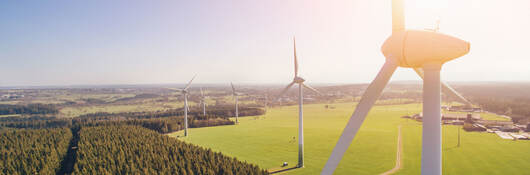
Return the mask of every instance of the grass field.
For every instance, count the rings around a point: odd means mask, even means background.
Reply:
[[[481,118],[485,120],[493,120],[506,121],[510,121],[511,119],[497,115],[497,114],[486,112],[481,112],[477,113],[473,113],[480,115]],[[443,113],[456,114],[468,114],[468,112],[466,112],[450,111],[444,110]]]
[[[297,105],[270,109],[266,115],[258,117],[246,117],[239,119],[242,123],[238,125],[191,129],[189,137],[185,138],[179,137],[184,141],[210,148],[255,164],[267,169],[279,167],[283,162],[287,162],[291,165],[295,165],[297,160],[297,140],[292,138],[297,136]],[[422,109],[420,104],[409,104],[407,105],[395,105],[375,106],[370,113],[357,136],[337,169],[336,174],[378,174],[394,168],[395,163],[397,130],[397,126],[401,124],[404,148],[403,161],[403,168],[396,174],[419,174],[421,159],[421,123],[415,121],[399,118],[402,116],[417,113]],[[493,134],[461,132],[462,136],[462,146],[456,149],[456,126],[444,126],[443,133],[444,174],[524,174],[530,165],[530,141],[516,141],[502,140]],[[305,139],[305,168],[290,170],[287,174],[319,174],[354,108],[354,103],[331,104],[336,109],[325,109],[323,104],[305,105],[304,113]],[[181,131],[169,135],[174,136],[182,135]]]

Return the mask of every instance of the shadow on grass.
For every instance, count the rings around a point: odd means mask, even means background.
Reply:
[[[276,174],[284,172],[291,170],[293,170],[298,168],[300,167],[295,166],[291,167],[287,167],[275,168],[267,170],[269,171],[269,174]]]

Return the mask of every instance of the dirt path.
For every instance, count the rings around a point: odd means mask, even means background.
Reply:
[[[401,165],[402,159],[401,160],[402,152],[402,146],[401,125],[399,125],[398,128],[398,137],[397,146],[396,163],[394,168],[388,171],[381,174],[382,175],[387,175],[392,174],[396,172],[400,169],[401,169]]]
[[[72,137],[69,144],[66,157],[61,161],[61,165],[60,170],[55,174],[58,175],[68,175],[72,174],[77,157],[77,149],[79,138],[79,132],[80,128],[76,127],[72,127],[71,129],[70,127],[73,136]]]

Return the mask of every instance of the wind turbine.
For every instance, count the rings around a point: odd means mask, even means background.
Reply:
[[[205,98],[204,93],[202,87],[200,88],[201,96],[201,102],[200,100],[203,110],[203,116],[206,116],[206,101],[205,103],[206,96]]]
[[[460,94],[445,82],[441,81],[442,88],[442,92],[445,94],[452,96],[462,103],[466,106],[468,107],[472,107],[472,103],[466,99]],[[440,28],[440,21],[439,18],[436,22],[436,24],[435,28],[431,29],[425,29],[427,30],[435,32],[438,32]],[[423,79],[424,77],[424,72],[422,68],[413,68],[416,73]]]
[[[240,95],[244,95],[241,93],[236,92],[236,90],[233,84],[232,83],[231,81],[232,93],[233,97],[235,101],[235,110],[236,124],[238,124],[239,123],[238,118],[239,114],[238,113],[238,96]]]
[[[185,118],[184,123],[185,127],[184,136],[187,136],[188,134],[188,114],[189,108],[187,100],[189,90],[188,92],[188,90],[192,82],[196,76],[196,74],[183,89],[174,89],[178,92],[181,92],[184,97],[184,114]]]
[[[442,91],[444,94],[452,96],[462,103],[466,106],[468,107],[472,107],[472,103],[451,87],[450,85],[443,81],[441,81]],[[414,68],[414,70],[423,80],[424,78],[424,72],[422,68]]]
[[[268,104],[268,89],[266,95],[265,93],[265,97],[264,108],[265,112],[267,112]]]
[[[440,72],[442,65],[446,62],[462,56],[469,53],[470,43],[451,36],[431,31],[409,30],[405,30],[404,21],[404,17],[403,0],[392,0],[392,35],[386,40],[381,49],[386,58],[386,62],[376,77],[368,87],[362,97],[353,114],[347,124],[333,151],[321,173],[324,175],[328,175],[333,173],[356,134],[369,111],[378,98],[394,72],[398,67],[413,68],[422,68],[424,74],[423,81],[423,102],[422,153],[421,172],[425,175],[442,175],[441,122],[441,96],[440,91],[441,87]]]
[[[295,83],[298,84],[299,100],[298,98],[299,110],[299,154],[298,163],[297,167],[302,168],[300,167],[304,167],[304,147],[303,142],[304,144],[303,131],[303,87],[304,87],[318,94],[320,94],[320,92],[313,88],[305,84],[304,83],[305,79],[304,79],[298,75],[298,64],[296,50],[296,42],[294,37],[293,36],[294,48],[294,78],[292,82],[281,92],[278,98],[279,98],[285,94]]]

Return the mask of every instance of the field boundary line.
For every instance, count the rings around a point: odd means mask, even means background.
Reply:
[[[403,149],[402,144],[401,127],[401,123],[398,127],[397,145],[396,162],[395,167],[390,170],[383,173],[380,175],[389,175],[394,173],[401,169],[402,163],[402,151]]]

